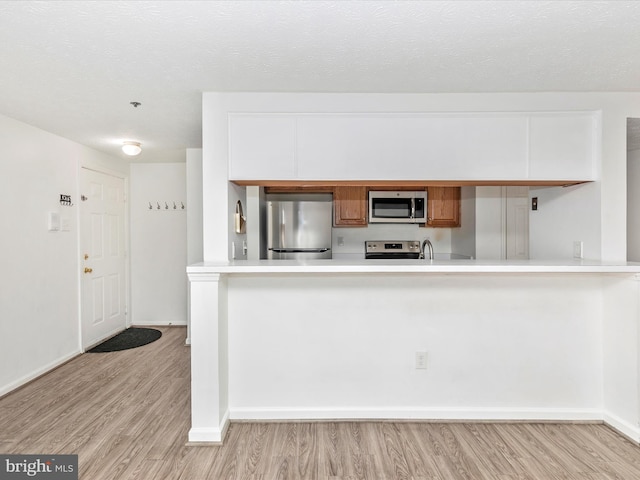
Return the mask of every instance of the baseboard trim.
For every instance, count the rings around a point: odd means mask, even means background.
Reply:
[[[605,411],[603,414],[604,423],[628,439],[636,444],[640,444],[640,428],[624,420],[617,416]]]
[[[50,363],[19,379],[0,388],[0,399],[18,389],[23,387],[55,369],[67,363],[82,354],[81,350],[77,350]]]
[[[230,413],[227,409],[220,423],[219,427],[215,428],[208,427],[204,428],[200,427],[193,427],[189,430],[187,446],[209,446],[222,445],[222,444],[227,433],[230,422]]]
[[[152,322],[148,323],[140,322],[133,322],[131,326],[134,327],[187,327],[187,321],[173,321],[171,322]]]
[[[603,423],[602,411],[595,409],[534,409],[475,408],[391,408],[387,409],[353,408],[318,408],[314,409],[296,408],[263,408],[259,409],[241,408],[232,408],[230,412],[230,420],[235,421],[293,421],[304,420],[308,421],[351,420],[366,420],[379,421],[383,420],[402,421],[445,421],[528,422],[594,422]]]

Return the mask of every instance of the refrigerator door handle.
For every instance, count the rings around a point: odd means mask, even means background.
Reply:
[[[330,248],[269,248],[268,250],[272,251],[276,253],[322,253],[326,252],[330,250]]]

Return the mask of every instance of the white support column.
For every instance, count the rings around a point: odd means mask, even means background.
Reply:
[[[227,281],[224,275],[212,273],[189,273],[191,290],[191,427],[189,434],[189,443],[222,443],[229,421],[228,398]]]

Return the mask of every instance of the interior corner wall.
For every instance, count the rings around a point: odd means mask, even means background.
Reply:
[[[229,239],[228,243],[230,247],[229,255],[228,259],[247,260],[247,254],[244,250],[244,245],[248,245],[248,237],[246,233],[239,233],[235,231],[235,214],[238,201],[241,205],[242,215],[247,220],[248,207],[247,198],[247,188],[230,183],[229,186],[229,204],[228,223]]]
[[[461,226],[451,230],[451,252],[476,258],[476,187],[470,186],[463,186],[461,189],[461,205],[460,210],[461,222]]]
[[[583,244],[583,258],[598,261],[601,257],[601,242],[600,231],[596,227],[600,221],[600,182],[595,182],[568,187],[531,187],[529,193],[530,198],[537,197],[538,209],[530,212],[529,218],[530,238],[530,259],[573,259],[573,243],[580,240]]]
[[[203,97],[203,161],[202,173],[203,178],[203,261],[228,261],[230,248],[229,241],[231,233],[229,229],[230,224],[228,166],[228,124],[227,111],[229,103],[227,94],[204,92]]]
[[[602,327],[603,373],[603,405],[605,422],[622,432],[636,442],[640,442],[640,365],[639,361],[640,345],[640,282],[633,276],[625,277],[610,275],[602,279],[603,314]]]
[[[130,190],[131,248],[131,320],[133,325],[187,325],[187,210],[189,206],[186,200],[186,163],[138,163],[131,165]]]
[[[627,158],[627,261],[640,262],[640,150],[628,151]]]
[[[186,156],[186,181],[187,215],[187,263],[191,264],[203,261],[203,226],[202,203],[203,188],[202,181],[202,149],[194,149],[187,149]]]
[[[505,202],[504,198],[503,187],[497,186],[476,187],[475,212],[475,223],[476,227],[475,234],[475,258],[482,260],[500,260],[506,258],[506,247],[504,239],[505,223]]]
[[[3,233],[0,237],[0,386],[1,396],[64,362],[81,352],[80,341],[79,295],[80,287],[78,229],[79,171],[81,166],[109,166],[112,170],[129,171],[120,160],[58,136],[4,116],[0,116],[0,200],[4,206]],[[48,231],[48,213],[55,213],[68,222],[69,231]],[[62,206],[59,201],[61,194],[71,195],[73,206]]]

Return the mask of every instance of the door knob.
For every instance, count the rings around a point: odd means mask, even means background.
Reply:
[[[84,272],[85,273],[92,273],[92,268],[89,268],[85,267]]]

